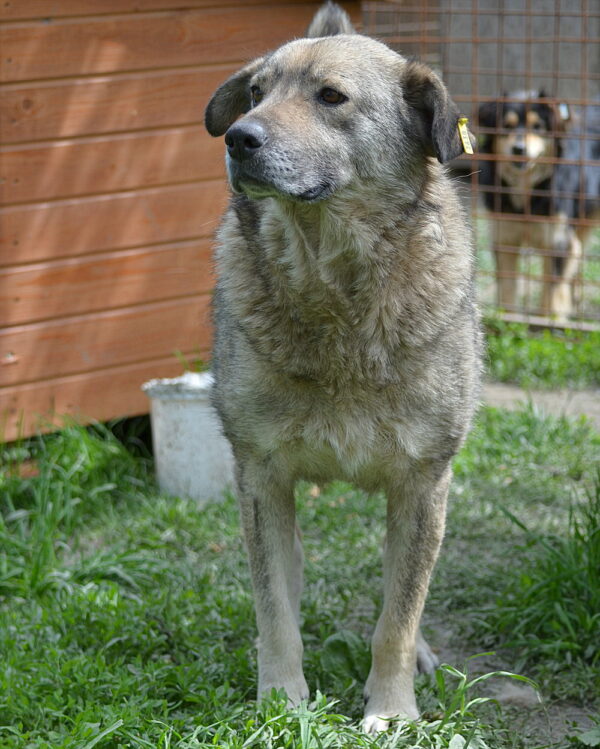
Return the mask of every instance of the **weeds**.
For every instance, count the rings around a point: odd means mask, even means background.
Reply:
[[[595,482],[582,500],[574,498],[569,505],[567,526],[565,533],[546,535],[532,530],[510,511],[503,509],[511,522],[525,533],[526,543],[524,554],[530,559],[526,568],[508,579],[506,587],[486,614],[485,621],[496,642],[499,634],[506,646],[518,648],[523,653],[522,664],[543,660],[559,662],[568,666],[578,660],[593,666],[600,662],[600,469]]]
[[[40,593],[49,588],[60,587],[69,574],[57,569],[59,556],[64,556],[66,550],[72,550],[73,534],[106,503],[115,509],[121,500],[137,497],[149,481],[149,462],[132,456],[103,426],[98,425],[85,429],[73,426],[43,439],[37,439],[6,451],[0,466],[0,545],[4,551],[0,559],[0,593],[26,596]],[[15,456],[25,457],[35,467],[28,478],[21,478]]]

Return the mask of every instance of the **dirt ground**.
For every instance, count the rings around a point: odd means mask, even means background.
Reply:
[[[562,748],[572,744],[563,742],[566,736],[580,733],[592,728],[593,724],[588,716],[590,712],[573,703],[564,702],[547,704],[542,696],[526,683],[507,678],[498,677],[486,682],[483,691],[487,696],[491,696],[501,704],[504,712],[510,714],[512,730],[520,735],[526,745],[534,747],[544,746]],[[472,645],[467,649],[463,648],[457,635],[447,623],[432,618],[425,615],[424,628],[441,663],[451,664],[461,669],[467,658],[473,655]],[[515,665],[504,661],[500,655],[490,654],[468,661],[470,676],[501,670],[515,672]]]

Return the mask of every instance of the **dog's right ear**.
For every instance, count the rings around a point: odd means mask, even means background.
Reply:
[[[328,0],[319,10],[314,17],[306,33],[306,38],[317,38],[342,34],[354,34],[356,32],[348,15],[337,3]]]
[[[259,58],[234,74],[219,87],[213,95],[205,110],[205,127],[211,136],[222,136],[238,117],[248,111],[251,107],[250,80],[263,63],[263,58]]]

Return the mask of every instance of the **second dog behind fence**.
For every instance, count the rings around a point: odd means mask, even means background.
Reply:
[[[600,220],[600,104],[576,108],[551,98],[543,90],[514,92],[479,107],[479,125],[482,133],[479,151],[491,158],[481,162],[478,179],[483,199],[492,223],[492,239],[496,265],[497,303],[504,311],[515,312],[522,308],[518,292],[520,251],[529,247],[543,256],[542,291],[537,312],[561,321],[566,320],[573,314],[577,300],[577,286],[584,250],[595,222]]]

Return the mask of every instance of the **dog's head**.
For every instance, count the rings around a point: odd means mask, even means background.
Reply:
[[[225,134],[227,167],[232,188],[253,197],[279,196],[309,203],[321,200],[357,181],[395,179],[412,174],[429,155],[444,163],[464,152],[457,128],[459,114],[440,79],[427,66],[412,63],[375,40],[354,33],[347,15],[334,3],[327,3],[319,12],[309,28],[308,38],[296,40],[253,62],[234,75],[217,90],[208,105],[205,118],[207,130],[213,137]]]
[[[520,183],[526,174],[530,183],[534,185],[548,178],[552,172],[552,164],[540,161],[542,157],[551,157],[556,155],[555,136],[562,123],[555,106],[542,100],[548,98],[543,90],[507,93],[501,101],[485,102],[479,109],[479,125],[484,128],[495,131],[484,134],[480,145],[481,152],[496,154],[500,157],[496,165],[497,172],[503,181],[510,185]]]

